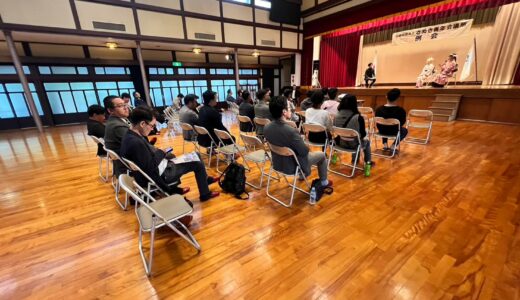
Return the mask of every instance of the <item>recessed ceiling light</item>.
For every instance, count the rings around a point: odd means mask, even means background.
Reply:
[[[261,54],[259,52],[255,50],[252,54],[252,56],[257,57]]]
[[[202,50],[201,48],[194,48],[192,49],[193,53],[198,54],[200,54]]]
[[[108,47],[110,49],[116,49],[118,46],[118,44],[113,42],[108,42],[106,43],[106,47]]]

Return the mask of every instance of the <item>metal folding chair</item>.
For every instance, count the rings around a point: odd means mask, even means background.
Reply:
[[[251,119],[247,116],[238,115],[237,117],[240,124],[244,123],[245,124],[251,125],[252,131],[248,132],[245,132],[240,129],[240,125],[239,128],[240,133],[251,134],[252,134],[255,132],[255,128],[254,124]]]
[[[270,123],[270,120],[266,118],[261,118],[255,117],[254,119],[254,123],[256,128],[260,127],[264,128],[266,125]],[[258,135],[257,133],[257,138],[258,136],[261,140],[265,140],[264,139],[263,133],[262,135]]]
[[[185,151],[185,145],[186,143],[190,143],[194,145],[196,150],[197,148],[197,142],[196,140],[197,136],[193,126],[187,123],[180,123],[183,133],[183,143],[182,152],[184,155]],[[192,136],[191,134],[192,139],[187,139],[184,137],[184,133],[192,133]]]
[[[299,132],[302,132],[302,125],[306,122],[305,111],[297,111],[295,112],[300,118],[300,123],[298,128]]]
[[[298,127],[294,121],[290,120],[285,120],[285,124],[286,122],[289,126],[293,127],[293,128],[298,130]]]
[[[364,118],[366,131],[370,139],[374,131],[375,114],[374,113],[373,109],[370,107],[359,107],[358,105],[358,110],[362,117]]]
[[[118,204],[123,210],[127,210],[129,201],[128,200],[128,195],[126,192],[125,196],[125,200],[124,205],[119,198],[120,187],[118,179],[116,176],[112,176],[112,186],[114,187],[115,193],[115,199]],[[105,150],[111,161],[119,161],[126,169],[126,174],[129,175],[130,169],[128,165],[115,151],[108,149],[104,147]],[[113,166],[113,171],[115,175],[115,169]]]
[[[245,181],[247,182],[245,183],[256,189],[261,189],[263,181],[265,175],[265,166],[266,162],[271,160],[269,154],[269,152],[265,150],[265,146],[262,142],[258,137],[247,135],[241,132],[241,137],[248,152],[241,155],[245,164],[246,170],[251,171],[248,161],[254,163],[260,169],[261,173],[260,181],[259,185],[254,185],[253,183]],[[272,178],[278,180],[280,178]]]
[[[222,154],[226,156],[225,160],[228,164],[235,161],[235,156],[238,154],[242,155],[242,152],[245,151],[245,148],[236,144],[231,135],[226,131],[221,130],[217,129],[213,129],[219,141],[216,150],[217,163],[216,164],[216,169],[218,173],[223,173],[219,169],[219,165],[220,159],[219,154]],[[223,140],[227,140],[231,140],[232,144],[225,144]],[[231,157],[231,160],[228,160],[227,157]]]
[[[267,143],[272,153],[282,156],[287,157],[292,157],[296,164],[296,168],[294,174],[288,174],[279,169],[278,170],[279,166],[275,166],[274,163],[271,164],[268,175],[268,182],[266,188],[266,192],[268,197],[277,202],[285,207],[291,207],[293,202],[295,190],[297,190],[307,195],[310,193],[296,186],[297,181],[299,176],[303,178],[309,190],[312,189],[310,185],[293,150],[287,147],[283,147],[277,146]],[[287,203],[284,202],[271,194],[269,190],[273,170],[280,178],[280,174],[284,178],[287,184],[292,187],[291,196],[289,202]],[[292,176],[294,177],[292,184],[288,181],[287,177]]]
[[[409,111],[406,124],[405,126],[409,131],[408,137],[406,138],[405,142],[419,144],[427,144],[430,140],[433,121],[433,112],[429,110],[423,110],[413,109]],[[423,129],[427,129],[427,133],[426,138],[419,137],[413,136],[410,133],[410,128]]]
[[[357,166],[358,161],[361,155],[361,141],[360,136],[358,132],[352,129],[347,128],[333,127],[332,133],[333,137],[339,137],[340,140],[354,142],[358,146],[353,149],[343,147],[337,144],[334,138],[332,140],[330,153],[328,161],[328,170],[333,173],[342,176],[349,178],[354,176],[356,170],[364,170]],[[342,153],[349,153],[354,155],[354,164],[341,163],[342,165],[350,167],[352,170],[350,175],[339,172],[331,169],[330,164],[332,159],[333,153],[336,151]]]
[[[181,195],[174,195],[160,199],[155,199],[144,189],[137,184],[133,178],[128,175],[123,174],[119,176],[119,184],[136,202],[136,214],[139,225],[139,239],[138,241],[140,254],[147,276],[151,276],[154,251],[155,232],[159,227],[167,226],[189,243],[200,253],[201,247],[195,238],[186,226],[179,221],[183,217],[192,213],[193,209],[185,200]],[[144,252],[143,239],[143,233],[150,232],[150,240],[149,255],[147,260]],[[138,193],[145,195],[151,202],[145,201]]]
[[[393,158],[395,155],[398,147],[400,152],[400,124],[399,120],[394,118],[386,119],[379,117],[375,117],[375,129],[373,137],[375,144],[375,151],[371,154],[378,156],[386,158]],[[394,140],[392,147],[391,145],[391,150],[392,154],[388,155],[380,154],[376,152],[378,149],[377,140],[378,136],[380,138],[386,138],[390,140]],[[377,125],[388,126],[393,126],[397,127],[397,135],[387,135],[380,133],[379,129]]]
[[[305,136],[304,142],[309,146],[320,147],[322,147],[324,153],[327,153],[327,149],[329,144],[329,136],[326,127],[320,124],[318,124],[306,123],[302,125]],[[325,143],[319,143],[311,142],[309,139],[309,133],[312,133],[310,132],[317,133],[324,133],[326,138],[324,142]]]
[[[98,156],[99,165],[98,166],[99,171],[99,175],[102,181],[104,182],[108,182],[109,175],[110,171],[110,158],[108,154],[104,156]],[[96,144],[96,145],[100,144],[104,147],[105,146],[104,141],[102,138],[98,138],[92,135],[88,135]],[[103,161],[107,162],[106,163],[106,175],[103,175]]]
[[[208,135],[210,139],[211,142],[209,147],[204,146],[199,144],[197,140],[197,149],[198,153],[202,156],[203,155],[208,157],[208,166],[207,168],[209,169],[211,165],[211,160],[213,153],[213,149],[217,147],[217,144],[213,139],[206,128],[200,126],[194,125],[193,127],[197,135]],[[200,148],[205,148],[208,153],[203,153]]]

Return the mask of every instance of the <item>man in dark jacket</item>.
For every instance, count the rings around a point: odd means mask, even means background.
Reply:
[[[254,106],[252,104],[252,99],[249,91],[245,90],[242,94],[243,102],[240,104],[239,109],[239,115],[244,116],[246,116],[250,118],[252,122],[255,116]],[[243,123],[240,123],[240,131],[245,132],[251,132],[255,129],[254,128],[252,124]]]
[[[133,162],[157,184],[162,190],[172,193],[184,193],[176,187],[170,187],[169,184],[178,181],[182,175],[191,172],[195,172],[195,177],[199,191],[201,201],[206,201],[219,195],[219,192],[211,192],[208,185],[217,181],[217,179],[212,177],[208,177],[202,160],[175,164],[170,159],[175,158],[170,152],[166,152],[155,147],[148,143],[146,137],[152,129],[156,122],[154,112],[151,108],[144,106],[135,108],[130,117],[131,123],[131,127],[126,134],[123,139],[121,147],[121,156]],[[133,175],[136,180],[141,186],[146,187],[148,183],[147,179],[136,171]]]
[[[378,125],[379,132],[385,135],[396,135],[399,129],[400,133],[400,140],[402,141],[407,136],[408,132],[407,128],[403,127],[405,125],[407,113],[403,108],[397,105],[397,102],[400,96],[400,89],[394,88],[387,93],[387,104],[381,106],[376,109],[375,114],[376,117],[381,117],[385,119],[389,119],[391,118],[399,120],[400,124],[400,128],[397,126],[392,126]],[[384,150],[389,149],[386,138],[383,138]]]
[[[366,85],[365,83],[365,85],[367,88],[371,88],[374,84],[376,80],[376,77],[373,63],[369,63],[368,66],[368,68],[366,69],[364,77]],[[371,82],[370,84],[368,83]]]
[[[269,143],[276,146],[287,147],[294,151],[300,164],[305,176],[309,176],[311,172],[311,166],[317,164],[320,182],[324,186],[332,186],[332,181],[327,179],[327,160],[324,152],[309,152],[309,148],[305,144],[297,129],[295,129],[283,121],[291,117],[287,105],[287,100],[283,97],[276,97],[270,102],[269,107],[271,114],[275,120],[264,127],[264,136]],[[293,158],[284,156],[277,155],[276,153],[272,152],[273,165],[276,170],[280,170],[287,174],[293,174],[297,166]]]
[[[147,106],[147,102],[141,98],[141,96],[139,92],[135,91],[133,94],[134,98],[134,105],[135,107],[142,106]]]
[[[122,99],[117,96],[106,96],[103,101],[105,108],[110,115],[106,123],[105,134],[104,138],[105,142],[105,147],[119,154],[122,139],[130,127],[128,119],[129,111],[128,105]],[[126,172],[126,169],[122,163],[117,160],[113,161],[113,169],[116,176]]]
[[[266,89],[262,89],[257,92],[257,96],[258,102],[254,107],[255,117],[268,119],[272,121],[273,119],[271,113],[270,114],[268,103],[270,99],[270,92]],[[257,124],[256,129],[256,134],[262,136],[263,134],[263,126],[258,126]]]
[[[220,129],[218,130],[228,131],[226,127],[222,124],[222,117],[220,113],[215,109],[217,103],[216,98],[216,92],[210,91],[212,90],[208,90],[203,93],[203,99],[204,103],[203,107],[199,110],[199,116],[198,125],[205,128],[209,133],[215,142],[216,144],[219,141],[213,129]],[[198,135],[197,138],[199,144],[205,147],[211,147],[211,138],[207,135]],[[222,141],[226,144],[230,144],[232,143],[231,139]]]
[[[94,136],[98,138],[104,139],[105,133],[105,127],[104,123],[105,117],[105,111],[103,107],[99,105],[91,105],[88,109],[89,118],[87,122],[87,127],[88,135]],[[97,155],[100,156],[106,156],[106,152],[103,148],[103,144],[98,144],[98,148]]]

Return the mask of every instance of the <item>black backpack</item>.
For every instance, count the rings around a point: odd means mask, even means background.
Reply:
[[[245,170],[244,166],[236,162],[231,162],[219,178],[219,184],[223,191],[229,193],[233,194],[237,199],[245,200],[249,198],[249,194],[245,190],[246,181]],[[247,197],[242,199],[241,195],[245,193]]]

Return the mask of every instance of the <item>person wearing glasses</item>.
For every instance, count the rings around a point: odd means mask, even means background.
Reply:
[[[145,106],[141,106],[134,109],[130,116],[131,126],[123,138],[121,146],[121,156],[135,163],[145,173],[154,180],[157,185],[163,190],[171,194],[186,194],[191,189],[188,187],[183,189],[176,186],[170,186],[169,184],[179,181],[182,176],[193,171],[196,180],[200,195],[200,201],[206,201],[219,195],[219,192],[210,192],[209,185],[218,181],[218,179],[207,175],[204,163],[200,160],[181,163],[174,163],[171,159],[175,157],[170,149],[164,151],[149,144],[146,138],[157,122],[156,117],[156,113],[152,108]],[[134,172],[133,176],[139,185],[144,187],[148,185],[148,181],[140,172]]]
[[[104,98],[103,102],[105,108],[109,114],[109,116],[105,124],[105,134],[104,139],[106,148],[112,150],[118,154],[120,153],[121,141],[128,130],[130,125],[128,120],[129,112],[128,104],[124,100],[117,96],[112,95]],[[116,176],[126,172],[125,167],[118,161],[113,161],[113,169]]]

